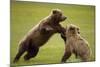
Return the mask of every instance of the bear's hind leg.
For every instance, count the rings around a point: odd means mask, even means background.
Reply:
[[[18,61],[21,56],[25,51],[25,49],[22,49],[20,48],[15,58],[14,59],[13,63],[14,61],[14,63]]]
[[[26,52],[28,53],[24,56],[24,60],[29,60],[29,59],[34,57],[38,54],[39,48],[37,47],[33,47],[31,48]]]
[[[86,62],[90,60],[89,59],[88,55],[82,55],[84,56],[80,56],[80,57],[82,61],[82,62]]]

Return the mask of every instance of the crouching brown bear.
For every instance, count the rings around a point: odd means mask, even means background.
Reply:
[[[39,50],[39,48],[45,44],[53,34],[57,33],[61,33],[65,32],[65,30],[59,23],[65,20],[66,19],[66,15],[65,17],[62,12],[60,11],[62,10],[57,9],[53,9],[49,16],[40,21],[40,22],[27,33],[27,35],[25,35],[25,37],[20,41],[19,46],[18,52],[16,56],[17,57],[15,57],[13,62],[17,62],[24,52],[28,52],[27,53],[24,57],[24,60],[29,60],[29,59],[34,57],[38,54]]]
[[[79,58],[83,61],[89,61],[91,56],[91,50],[87,41],[82,37],[81,37],[79,28],[75,25],[71,24],[72,25],[67,26],[66,31],[65,35],[66,33],[65,37],[63,34],[62,38],[64,39],[65,43],[65,52],[62,58],[61,62],[65,62],[69,59],[73,52],[74,55],[75,53],[76,58]]]

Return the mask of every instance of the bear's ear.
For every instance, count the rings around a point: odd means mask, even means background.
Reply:
[[[56,8],[55,10],[54,8],[52,11],[53,14],[56,14],[57,12]]]

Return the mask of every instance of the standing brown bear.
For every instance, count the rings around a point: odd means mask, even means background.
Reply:
[[[90,59],[91,51],[88,43],[84,38],[80,36],[80,31],[78,27],[72,24],[68,26],[66,30],[66,34],[64,38],[64,36],[61,37],[64,39],[65,43],[65,52],[62,58],[61,62],[66,62],[68,60],[72,53],[75,54],[76,58],[79,57],[81,57],[79,58],[83,61],[89,61]]]
[[[20,41],[19,46],[18,52],[16,56],[17,57],[15,57],[13,62],[17,62],[21,56],[24,52],[28,52],[27,53],[24,57],[25,60],[29,60],[31,58],[35,57],[37,54],[39,50],[39,48],[45,44],[53,34],[57,33],[61,33],[65,32],[65,30],[59,23],[65,20],[66,18],[61,11],[62,10],[57,9],[53,9],[49,16],[40,21],[40,22],[27,33],[27,35],[25,35],[25,37]]]

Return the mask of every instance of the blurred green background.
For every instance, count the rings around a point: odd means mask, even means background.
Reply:
[[[11,41],[10,39],[11,43],[11,59],[10,57],[11,61],[11,65],[26,65],[39,64],[43,64],[60,63],[62,57],[64,52],[64,41],[61,39],[60,34],[56,34],[50,38],[50,39],[45,45],[41,47],[39,52],[37,56],[28,61],[24,61],[23,56],[20,58],[19,62],[18,62],[14,64],[12,63],[14,62],[12,62],[17,52],[18,47],[18,43],[23,37],[31,28],[37,24],[38,24],[39,21],[45,17],[48,16],[52,9],[56,9],[57,8],[62,10],[64,14],[64,15],[68,17],[68,20],[70,20],[70,23],[67,20],[61,23],[62,26],[66,27],[66,25],[71,24],[74,24],[80,27],[81,35],[82,36],[88,41],[92,50],[91,62],[92,61],[96,60],[95,59],[95,6],[85,5],[79,5],[67,4],[47,3],[31,2],[22,2],[16,1],[18,2],[12,2],[11,5]],[[79,59],[75,59],[75,56],[73,55],[69,58],[68,62],[80,62],[80,60]]]

